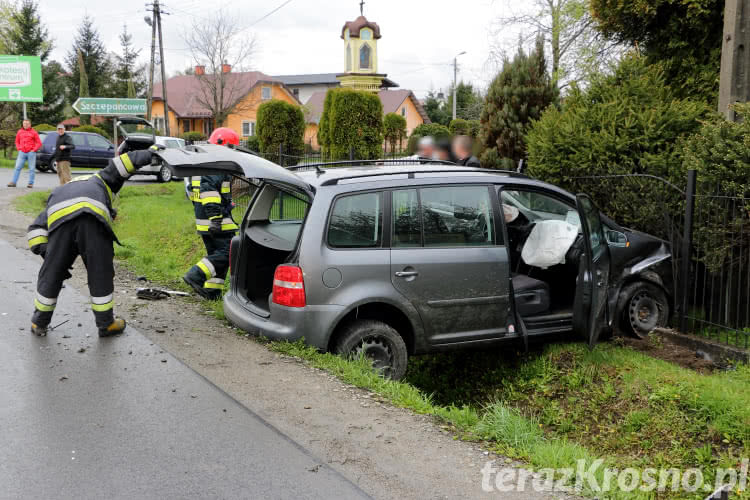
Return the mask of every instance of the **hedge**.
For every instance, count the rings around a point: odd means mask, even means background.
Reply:
[[[319,137],[326,141],[321,144],[333,159],[349,159],[350,151],[354,151],[355,159],[373,159],[382,156],[383,132],[383,116],[382,103],[377,95],[370,92],[340,88],[329,90],[324,105],[324,110],[319,127]],[[324,127],[326,131],[320,132]]]
[[[402,140],[406,137],[406,131],[407,123],[405,118],[399,114],[395,113],[389,113],[384,116],[383,122],[384,126],[384,135],[386,142],[390,145],[391,153],[395,153],[397,144],[400,150]]]
[[[549,107],[531,128],[527,137],[529,165],[528,173],[540,179],[563,187],[572,192],[586,192],[602,210],[622,224],[663,236],[665,207],[661,203],[669,199],[664,194],[665,185],[655,181],[644,182],[631,178],[608,182],[595,182],[581,177],[632,174],[646,174],[662,177],[684,187],[685,182],[681,142],[700,128],[700,120],[708,111],[703,102],[676,99],[671,88],[665,84],[663,73],[659,67],[646,65],[640,57],[630,56],[623,59],[613,74],[594,78],[585,90],[574,88],[559,108],[555,106]]]
[[[436,139],[450,138],[452,134],[448,127],[440,124],[432,123],[428,124],[423,124],[419,125],[413,130],[411,135],[410,135],[407,147],[408,154],[412,155],[416,153],[419,139],[426,136],[431,136]]]
[[[304,152],[304,137],[305,123],[304,114],[301,107],[281,100],[274,99],[260,105],[257,112],[257,126],[256,130],[261,152],[265,154],[276,153],[282,148],[285,154],[293,156],[301,156]]]
[[[186,143],[190,144],[197,141],[205,141],[206,137],[203,133],[196,131],[189,131],[191,132],[186,132],[182,134],[181,138],[186,141]]]
[[[51,125],[46,123],[42,123],[31,127],[38,132],[47,131],[56,131],[56,126]]]
[[[96,126],[90,125],[82,125],[72,129],[72,131],[79,132],[86,132],[99,134],[108,140],[111,140],[110,134],[104,130]]]

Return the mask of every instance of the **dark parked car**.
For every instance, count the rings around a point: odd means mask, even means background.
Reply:
[[[575,332],[593,346],[603,330],[619,326],[639,334],[666,323],[671,305],[671,255],[667,244],[654,237],[625,229],[603,216],[586,195],[575,196],[555,186],[512,172],[439,165],[359,165],[349,168],[310,167],[308,171],[290,171],[261,158],[219,146],[205,145],[158,152],[162,159],[180,177],[225,172],[255,180],[257,188],[242,220],[239,236],[232,241],[230,289],[224,300],[224,313],[237,327],[278,340],[303,340],[318,349],[352,355],[364,352],[385,375],[398,379],[405,374],[408,355],[488,345],[540,335]],[[281,195],[293,201],[298,209],[278,209]]]
[[[67,132],[71,137],[76,149],[72,150],[71,166],[99,168],[106,166],[109,160],[115,156],[115,149],[113,144],[107,139],[96,133],[80,132]],[[46,134],[42,141],[42,149],[38,155],[37,162],[37,166],[40,171],[56,171],[56,161],[52,159],[58,135],[55,131]]]

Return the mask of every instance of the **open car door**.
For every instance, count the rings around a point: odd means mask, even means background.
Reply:
[[[584,239],[584,252],[581,256],[575,295],[573,325],[576,332],[587,340],[590,348],[593,348],[607,319],[607,296],[610,272],[610,256],[598,209],[593,203],[588,196],[579,193],[576,197]]]
[[[163,162],[167,164],[175,176],[186,178],[192,176],[215,175],[224,173],[284,186],[308,195],[312,198],[314,191],[311,185],[303,180],[300,176],[272,162],[257,156],[227,147],[211,144],[189,146],[178,149],[163,149],[155,153]]]

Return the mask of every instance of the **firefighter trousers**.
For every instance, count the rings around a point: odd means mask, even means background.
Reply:
[[[35,307],[31,322],[43,328],[50,324],[60,290],[64,280],[70,277],[69,269],[80,254],[87,270],[89,291],[91,298],[91,304],[97,327],[102,328],[109,326],[114,320],[113,310],[114,270],[113,261],[114,253],[112,236],[103,223],[92,215],[82,214],[59,227],[50,234],[43,263],[38,276]]]
[[[194,281],[201,283],[207,294],[212,296],[221,294],[229,267],[229,250],[232,239],[235,233],[223,233],[218,236],[213,236],[209,234],[201,234],[207,252],[206,256],[190,269],[188,273]]]

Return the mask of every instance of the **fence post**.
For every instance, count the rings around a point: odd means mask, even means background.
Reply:
[[[284,198],[283,191],[279,190],[278,194],[279,206],[279,220],[284,220]]]
[[[355,158],[354,159],[355,154],[355,150],[353,146],[350,147],[349,156],[349,158],[352,162]]]
[[[695,202],[697,170],[689,170],[687,179],[684,230],[681,253],[680,287],[682,291],[680,317],[680,331],[687,334],[688,318],[687,313],[689,294],[690,296],[689,285],[690,260],[693,238],[693,223]]]
[[[279,150],[278,154],[279,158],[278,164],[282,166],[284,166],[283,161],[283,144],[279,144]]]

